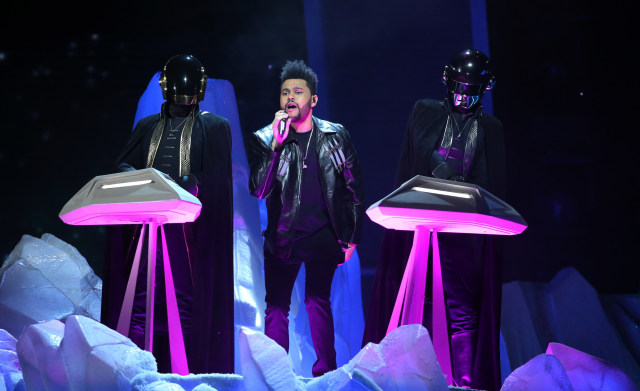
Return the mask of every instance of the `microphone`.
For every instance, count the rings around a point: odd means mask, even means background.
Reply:
[[[284,135],[286,128],[286,119],[282,119],[281,121],[280,119],[280,126],[279,131],[281,136]]]

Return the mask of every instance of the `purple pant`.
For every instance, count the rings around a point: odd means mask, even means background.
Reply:
[[[480,307],[480,300],[482,293],[482,269],[484,265],[482,255],[483,238],[481,235],[452,233],[439,233],[438,236],[445,301],[447,312],[449,335],[453,335],[477,330]],[[432,334],[432,301],[431,292],[427,290],[426,295],[423,319],[423,324]],[[427,285],[431,287],[432,277],[430,269],[427,278]]]
[[[313,376],[319,376],[337,368],[336,359],[334,329],[330,298],[332,280],[338,264],[344,259],[344,254],[335,240],[325,241],[318,241],[316,237],[314,242],[305,241],[294,247],[292,257],[288,259],[282,259],[271,255],[265,252],[265,261],[264,265],[265,275],[266,303],[265,334],[276,342],[288,352],[289,344],[288,318],[293,287],[302,263],[304,263],[306,272],[305,281],[305,304],[308,315],[312,339],[317,358],[312,369]]]

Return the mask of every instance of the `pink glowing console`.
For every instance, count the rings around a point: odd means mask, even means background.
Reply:
[[[137,278],[145,234],[145,227],[148,227],[147,299],[146,306],[145,350],[153,352],[153,331],[155,284],[155,274],[158,225],[161,234],[169,332],[172,372],[182,375],[189,374],[181,326],[163,224],[193,222],[198,218],[202,205],[198,199],[183,189],[162,173],[152,168],[127,172],[98,176],[89,182],[66,203],[59,216],[66,223],[72,225],[92,225],[143,224],[140,235],[117,327],[119,333],[128,337]]]
[[[424,277],[427,273],[430,238],[433,255],[432,269],[433,273],[433,345],[440,364],[449,385],[452,385],[452,374],[449,347],[437,232],[470,233],[477,234],[514,235],[522,233],[527,227],[526,222],[513,208],[487,191],[476,185],[433,178],[418,175],[403,184],[390,194],[371,206],[367,211],[368,216],[375,222],[389,229],[414,231],[413,245],[410,253],[387,332],[389,333],[400,325],[422,323],[426,282]]]
[[[72,225],[96,225],[137,224],[154,221],[158,224],[192,222],[198,217],[202,206],[198,199],[183,189],[159,171],[151,168],[127,172],[97,176],[88,183],[68,201],[60,213],[60,218],[66,223]]]

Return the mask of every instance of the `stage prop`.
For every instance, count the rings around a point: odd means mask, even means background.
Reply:
[[[153,352],[154,295],[157,240],[157,231],[159,226],[162,243],[164,272],[172,372],[182,375],[189,374],[179,315],[163,225],[169,223],[178,223],[193,222],[199,216],[202,205],[199,200],[156,169],[148,168],[134,171],[98,176],[89,182],[75,195],[65,205],[59,215],[64,222],[71,225],[96,225],[143,224],[118,323],[117,330],[120,334],[128,336],[138,272],[146,227],[148,238],[147,288],[145,340],[145,350]]]
[[[413,245],[409,257],[387,331],[387,335],[400,325],[422,323],[430,241],[433,255],[432,271],[433,275],[432,295],[433,299],[433,344],[441,367],[447,378],[447,383],[452,384],[452,374],[439,252],[437,234],[439,232],[504,235],[516,235],[522,233],[527,227],[526,222],[512,207],[479,186],[417,175],[403,184],[390,194],[368,208],[367,213],[372,220],[388,229],[414,231]]]

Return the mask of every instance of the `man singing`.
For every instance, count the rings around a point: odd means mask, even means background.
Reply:
[[[350,259],[359,239],[364,211],[363,194],[357,157],[348,132],[342,125],[313,117],[313,109],[318,103],[316,74],[302,61],[287,61],[281,73],[280,108],[271,124],[251,134],[249,143],[250,179],[249,188],[253,196],[266,199],[268,222],[264,235],[264,260],[266,300],[265,334],[288,351],[289,344],[288,317],[294,283],[303,262],[306,270],[305,301],[314,347],[317,357],[312,369],[313,376],[319,376],[336,368],[336,354],[334,344],[334,329],[330,298],[332,280],[337,266]]]

